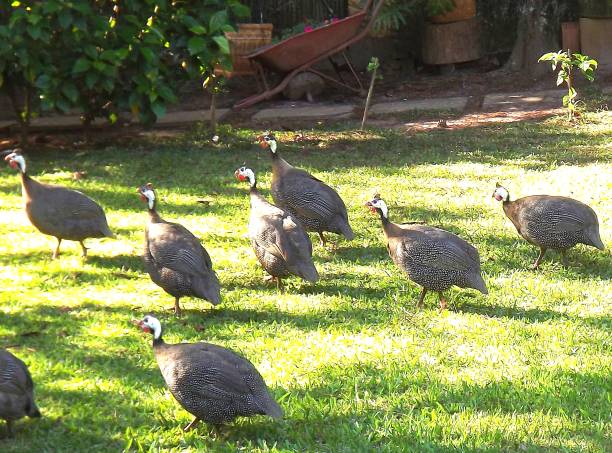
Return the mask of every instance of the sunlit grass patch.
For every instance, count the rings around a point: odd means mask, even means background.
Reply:
[[[323,250],[313,234],[314,259],[322,279],[314,285],[290,277],[283,293],[266,281],[246,238],[249,204],[248,189],[233,179],[233,171],[245,162],[256,171],[263,194],[270,199],[270,161],[254,143],[257,130],[223,128],[219,145],[211,145],[206,135],[195,129],[180,138],[81,151],[78,157],[64,151],[30,152],[27,164],[34,178],[79,189],[95,198],[104,208],[117,239],[89,240],[89,257],[83,262],[78,243],[63,243],[61,258],[50,261],[55,239],[37,233],[22,211],[18,176],[9,168],[0,169],[0,347],[7,347],[28,364],[37,386],[37,399],[44,418],[18,421],[16,439],[0,441],[0,451],[150,451],[605,451],[611,449],[612,297],[612,202],[612,123],[609,112],[600,112],[587,123],[570,126],[558,119],[457,130],[436,130],[408,135],[378,128],[362,133],[339,127],[277,133],[281,155],[334,186],[345,200],[357,239]],[[262,417],[238,420],[218,436],[203,426],[187,434],[181,430],[191,419],[166,390],[152,353],[150,339],[128,322],[150,312],[162,319],[166,342],[208,341],[238,350],[257,366],[287,414],[279,423]],[[490,295],[455,288],[448,292],[449,311],[439,312],[435,293],[427,296],[424,310],[414,309],[420,291],[391,262],[382,243],[381,222],[362,205],[377,191],[388,202],[392,221],[422,221],[448,229],[473,243],[479,251]],[[201,300],[184,298],[184,318],[172,316],[173,299],[150,281],[140,261],[147,213],[134,188],[150,180],[157,188],[161,216],[183,224],[201,238],[211,256],[222,285],[223,303],[216,308]],[[497,180],[508,187],[513,198],[540,192],[570,196],[592,205],[598,215],[606,252],[580,245],[568,253],[572,266],[563,269],[555,252],[548,254],[538,272],[528,270],[538,251],[520,238],[491,194]],[[72,179],[76,171],[87,171],[86,179]]]

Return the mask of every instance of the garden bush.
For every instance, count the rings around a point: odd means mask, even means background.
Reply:
[[[26,131],[30,118],[41,110],[80,111],[86,124],[97,117],[107,117],[112,123],[120,111],[130,111],[145,123],[153,122],[164,114],[168,103],[176,102],[177,88],[180,82],[205,76],[218,64],[229,66],[229,47],[223,32],[233,30],[232,21],[249,14],[249,9],[236,0],[209,0],[197,2],[156,0],[101,0],[94,2],[87,0],[16,1],[0,3],[0,84],[11,98],[22,127]]]

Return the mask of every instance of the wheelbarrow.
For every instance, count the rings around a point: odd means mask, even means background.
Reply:
[[[368,0],[363,10],[353,15],[307,32],[292,36],[278,43],[263,47],[245,56],[256,69],[258,79],[264,88],[262,92],[243,99],[233,106],[237,109],[246,108],[268,99],[283,91],[293,78],[301,72],[311,72],[330,82],[360,94],[364,93],[364,88],[346,52],[349,46],[359,41],[367,35],[385,0]],[[350,84],[343,79],[339,65],[330,57],[340,54],[354,79],[354,84]],[[325,59],[329,59],[336,73],[336,78],[316,70],[311,66]],[[270,86],[267,76],[268,72],[278,73],[283,77],[275,86]]]

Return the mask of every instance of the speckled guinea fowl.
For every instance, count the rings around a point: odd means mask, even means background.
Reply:
[[[87,249],[83,242],[87,238],[115,237],[110,230],[103,210],[95,201],[78,191],[54,185],[44,184],[33,179],[26,173],[26,162],[18,149],[3,154],[9,153],[4,157],[11,167],[19,170],[21,174],[22,192],[26,213],[30,221],[41,233],[56,237],[58,242],[53,254],[53,259],[59,255],[62,240],[78,241],[81,245],[83,257],[87,255]]]
[[[595,247],[602,250],[606,249],[600,237],[598,219],[594,210],[587,205],[574,199],[560,196],[538,195],[529,196],[510,201],[509,191],[498,183],[492,197],[503,202],[503,209],[506,215],[512,222],[520,235],[530,243],[540,247],[540,252],[532,267],[538,268],[547,249],[559,250],[562,255],[563,264],[567,265],[566,251],[579,243]]]
[[[34,385],[28,369],[24,363],[18,358],[4,349],[0,349],[0,417],[6,421],[9,436],[12,436],[12,422],[23,417],[28,416],[33,418],[42,416],[35,402],[33,393]]]
[[[259,192],[256,186],[256,178],[254,173],[250,168],[242,167],[235,171],[235,176],[242,181],[249,181],[250,187],[250,206],[249,237],[256,255],[261,265],[272,277],[276,278],[279,288],[281,284],[281,279],[290,275],[295,275],[311,282],[316,282],[319,276],[312,259],[312,245],[308,235],[298,221],[294,221],[291,215],[279,208],[269,203]]]
[[[272,157],[272,166],[273,174],[271,190],[275,204],[279,207],[289,212],[299,220],[307,231],[317,232],[323,246],[326,242],[323,232],[327,231],[343,235],[350,241],[355,237],[349,224],[346,206],[336,191],[304,170],[292,166],[278,155],[277,143],[273,135],[268,134],[260,138],[261,146],[269,149]]]
[[[145,244],[143,258],[146,270],[153,281],[168,293],[175,297],[175,315],[180,315],[179,299],[184,296],[189,296],[204,299],[216,306],[220,301],[220,284],[214,271],[210,257],[198,239],[188,229],[177,223],[167,222],[158,215],[156,208],[156,196],[153,187],[150,183],[138,189],[142,199],[148,203],[149,221],[145,231]]]
[[[456,235],[441,229],[425,225],[415,224],[405,224],[399,225],[388,221],[388,209],[384,201],[377,196],[366,204],[373,212],[377,212],[380,216],[389,254],[395,264],[407,274],[409,278],[423,288],[417,306],[421,305],[428,290],[439,292],[440,304],[441,308],[446,308],[446,301],[442,293],[453,285],[464,288],[473,288],[484,294],[488,293],[486,286],[481,274],[480,261],[478,251],[470,244]]]
[[[200,421],[216,425],[227,423],[240,416],[268,415],[274,418],[282,418],[283,411],[272,397],[262,377],[251,362],[228,349],[209,343],[190,343],[168,344],[163,341],[161,325],[155,317],[148,315],[141,321],[135,321],[144,331],[153,334],[153,350],[160,370],[169,389],[181,406],[196,418],[184,429],[190,430]]]

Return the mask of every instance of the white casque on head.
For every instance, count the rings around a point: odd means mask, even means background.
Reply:
[[[16,162],[18,166],[21,173],[25,173],[26,171],[26,163],[24,157],[20,154],[14,152],[10,154],[5,158],[5,159],[10,162]]]
[[[375,199],[370,202],[372,206],[381,210],[384,217],[387,218],[388,216],[388,208],[385,202],[381,199]]]
[[[148,315],[144,317],[142,321],[142,325],[148,327],[152,332],[155,340],[160,338],[162,329],[161,330],[161,325],[160,321],[156,318],[150,315]]]
[[[498,201],[509,201],[509,193],[507,189],[502,186],[497,186],[493,194],[493,197]]]
[[[265,136],[264,139],[268,144],[272,153],[276,153],[277,147],[277,143],[275,139],[269,136]]]
[[[251,186],[253,186],[255,182],[255,175],[253,171],[249,168],[243,167],[243,175],[248,178],[249,181]]]
[[[156,199],[154,190],[149,189],[145,189],[145,190],[141,192],[146,198],[147,198],[148,202],[149,209],[153,209],[155,204],[155,199]]]

